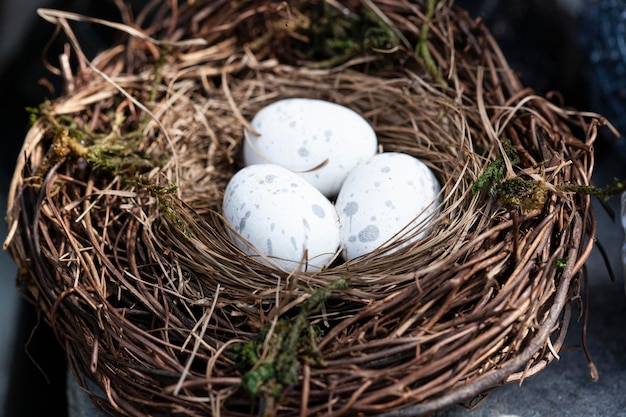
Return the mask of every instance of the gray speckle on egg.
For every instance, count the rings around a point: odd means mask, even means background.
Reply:
[[[304,227],[308,230],[310,230],[310,226],[308,222],[304,217],[302,220],[302,222]]]
[[[347,203],[343,211],[346,215],[350,217],[354,215],[358,212],[359,207],[358,203],[357,203],[353,201]]]
[[[300,147],[298,150],[298,154],[299,156],[304,158],[309,156],[309,152],[307,148],[303,147]]]
[[[295,237],[292,236],[290,239],[291,243],[293,247],[294,251],[297,251],[298,249]]]
[[[326,215],[326,214],[323,208],[317,204],[313,204],[311,207],[314,214],[315,215],[318,217],[323,219]]]
[[[386,173],[390,172],[390,167],[386,166],[387,167],[383,167],[381,170],[381,172]]]
[[[354,235],[350,235],[348,239],[349,242],[352,243],[356,241],[357,239],[358,238]]]
[[[247,211],[244,217],[242,217],[239,223],[239,226],[238,231],[241,232],[245,229],[247,219],[250,217],[251,213],[250,211]]]
[[[273,182],[276,177],[275,175],[266,175],[265,177],[265,181],[268,183],[273,183]]]
[[[272,243],[271,239],[268,238],[267,241],[267,254],[271,256],[273,254],[272,247]]]
[[[358,233],[358,239],[359,241],[364,243],[376,241],[380,234],[379,228],[374,225],[368,225],[367,227],[362,230]]]

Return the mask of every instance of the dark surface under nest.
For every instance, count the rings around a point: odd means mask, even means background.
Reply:
[[[484,27],[444,1],[432,8],[399,0],[335,2],[263,2],[195,1],[173,10],[157,4],[138,15],[134,24],[147,29],[140,34],[127,25],[118,25],[123,41],[89,61],[84,58],[67,22],[80,17],[48,10],[41,13],[64,28],[73,46],[60,62],[77,61],[75,74],[65,64],[59,67],[68,87],[65,96],[41,106],[24,145],[10,194],[8,247],[19,267],[18,283],[25,297],[39,307],[67,352],[72,370],[82,386],[92,379],[105,396],[92,398],[103,410],[120,415],[248,415],[263,411],[268,415],[322,415],[394,413],[423,414],[456,402],[477,400],[494,387],[535,374],[554,359],[562,345],[579,289],[580,271],[592,248],[595,223],[588,196],[579,193],[589,181],[593,167],[592,145],[598,118],[567,111],[523,88]],[[443,186],[444,203],[428,237],[389,256],[381,251],[315,273],[286,274],[247,257],[228,239],[219,210],[226,182],[241,165],[239,152],[246,123],[263,106],[284,97],[316,97],[352,107],[372,124],[384,151],[401,151],[418,157],[432,168]],[[370,34],[354,43],[338,42],[356,33]]]

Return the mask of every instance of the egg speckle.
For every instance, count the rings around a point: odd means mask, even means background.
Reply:
[[[373,225],[370,224],[360,231],[358,235],[358,240],[361,242],[373,242],[377,240],[380,234],[380,232],[377,226]]]
[[[325,210],[319,205],[318,204],[314,204],[310,207],[312,208],[312,212],[318,217],[322,219],[325,218],[326,214]]]
[[[343,182],[351,170],[374,155],[377,149],[377,139],[374,130],[366,120],[353,110],[337,104],[321,100],[302,98],[291,98],[277,101],[261,109],[251,121],[251,126],[259,135],[259,137],[246,130],[243,151],[245,165],[264,164],[274,164],[282,166],[294,172],[312,184],[327,197],[336,196]]]
[[[229,182],[224,193],[223,214],[229,225],[235,230],[230,232],[234,241],[242,250],[263,262],[290,272],[295,270],[310,271],[319,271],[331,262],[339,246],[340,234],[340,223],[335,209],[331,202],[309,183],[287,169],[272,164],[262,164],[246,167],[235,174]]]
[[[376,155],[353,170],[346,179],[336,201],[336,207],[342,226],[342,244],[344,248],[342,255],[348,261],[402,238],[413,236],[408,242],[412,242],[425,236],[429,231],[425,225],[438,209],[440,186],[436,177],[425,164],[412,156],[400,153],[390,152]],[[419,229],[420,233],[414,233]]]
[[[358,203],[357,203],[353,201],[349,201],[345,206],[343,210],[346,215],[350,217],[351,216],[355,215],[358,211]]]

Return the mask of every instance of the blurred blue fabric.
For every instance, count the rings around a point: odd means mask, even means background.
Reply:
[[[620,132],[626,133],[626,0],[596,0],[588,2],[585,11],[581,15],[580,45],[586,55],[588,66],[588,77],[591,107],[609,119]],[[622,150],[626,150],[626,146],[623,140],[619,142]]]

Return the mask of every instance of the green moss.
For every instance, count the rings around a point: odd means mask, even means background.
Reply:
[[[589,185],[570,184],[559,187],[560,190],[570,192],[574,192],[585,195],[589,195],[600,199],[606,201],[612,197],[620,194],[626,190],[626,181],[615,178],[612,184],[602,188]]]
[[[490,162],[482,175],[476,180],[471,189],[474,194],[482,190],[493,192],[496,185],[503,181],[506,175],[506,165],[504,157],[500,156],[493,161]],[[519,157],[516,150],[506,137],[501,140],[505,153],[512,165],[519,163]]]
[[[147,181],[140,177],[136,177],[137,186],[144,189],[152,196],[158,200],[161,211],[174,222],[181,232],[188,238],[192,237],[192,233],[187,224],[179,215],[173,200],[178,189],[176,185],[168,187]]]
[[[558,269],[564,269],[566,266],[568,259],[568,257],[563,257],[565,258],[559,258],[555,259],[555,263]]]
[[[340,278],[327,286],[314,291],[309,298],[302,303],[299,311],[295,317],[286,317],[279,319],[268,340],[269,324],[253,340],[235,347],[238,363],[243,372],[242,385],[254,398],[264,398],[266,406],[273,403],[278,399],[285,388],[297,382],[299,365],[302,362],[324,366],[325,363],[317,347],[320,335],[320,329],[309,322],[309,317],[319,312],[325,302],[334,291],[345,289],[349,287],[349,279]]]
[[[518,177],[514,177],[501,182],[494,187],[496,199],[500,205],[517,208],[524,210],[535,210],[543,208],[548,196],[548,191],[546,187],[545,182],[536,180],[528,180]]]
[[[447,87],[447,83],[442,76],[436,63],[433,58],[429,48],[428,47],[428,41],[429,25],[434,15],[436,0],[427,0],[426,11],[425,15],[426,19],[421,27],[418,41],[415,50],[416,56],[425,68],[428,73],[440,84],[445,87]]]
[[[87,149],[86,159],[95,170],[108,173],[115,175],[120,175],[127,178],[131,178],[138,174],[148,171],[161,164],[150,155],[136,150],[134,147],[121,143],[97,143]]]
[[[50,169],[59,162],[67,158],[85,157],[88,153],[88,149],[82,145],[81,141],[70,135],[70,130],[65,127],[59,127],[55,129],[52,144],[50,148],[44,157],[41,164],[36,170],[31,177],[25,179],[25,185],[39,189],[42,185],[45,177]]]
[[[358,13],[344,13],[331,6],[325,1],[322,6],[311,11],[311,21],[316,23],[301,31],[309,41],[306,47],[306,57],[318,61],[314,66],[325,68],[339,65],[359,55],[369,52],[374,49],[391,51],[399,45],[399,39],[393,30],[375,13],[365,8]]]

